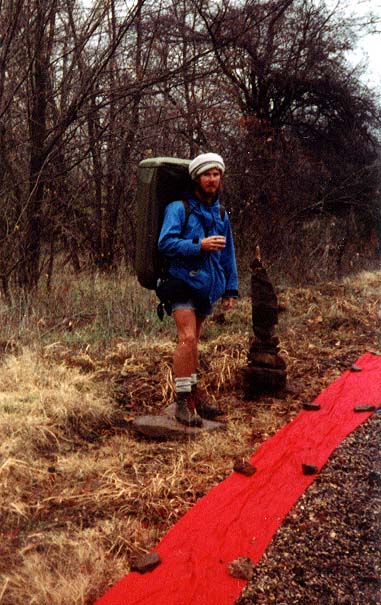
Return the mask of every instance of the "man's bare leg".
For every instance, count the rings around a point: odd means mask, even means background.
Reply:
[[[201,426],[202,420],[197,414],[194,407],[191,390],[192,377],[197,371],[197,361],[198,355],[197,350],[199,333],[198,322],[194,310],[190,309],[176,309],[173,314],[176,324],[178,341],[173,359],[173,366],[176,388],[176,417],[181,423],[191,426]]]

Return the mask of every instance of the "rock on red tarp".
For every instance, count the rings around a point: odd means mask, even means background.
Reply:
[[[302,463],[311,464],[321,469],[332,452],[345,437],[370,416],[369,412],[356,413],[353,406],[369,404],[377,406],[381,405],[381,358],[367,352],[356,363],[363,371],[347,371],[316,398],[321,407],[320,411],[302,411],[296,418],[260,447],[250,461],[258,470],[250,477],[234,473],[214,488],[177,522],[156,548],[162,562],[156,569],[143,575],[136,572],[129,573],[105,594],[95,605],[233,605],[247,581],[230,577],[226,565],[239,557],[250,557],[254,562],[258,562],[274,534],[293,505],[315,477],[302,474]]]

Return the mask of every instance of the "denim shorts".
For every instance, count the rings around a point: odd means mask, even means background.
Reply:
[[[178,309],[189,309],[194,310],[197,317],[201,317],[208,316],[212,314],[213,308],[210,303],[205,303],[196,304],[191,298],[186,301],[182,301],[176,302],[171,303],[172,312]]]

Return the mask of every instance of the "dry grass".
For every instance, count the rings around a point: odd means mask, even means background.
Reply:
[[[185,443],[147,441],[129,432],[128,421],[136,415],[158,412],[165,403],[172,400],[171,359],[174,347],[169,319],[159,328],[156,336],[113,339],[101,347],[92,342],[71,347],[67,339],[20,348],[17,353],[4,355],[0,368],[0,450],[1,564],[0,604],[5,605],[59,605],[90,604],[129,569],[131,560],[140,553],[149,551],[172,525],[205,493],[230,473],[235,458],[249,456],[262,441],[295,416],[302,402],[311,400],[366,350],[380,347],[380,323],[381,273],[366,273],[339,283],[320,284],[313,288],[281,289],[278,299],[283,308],[278,333],[288,368],[290,391],[278,397],[265,396],[256,402],[245,402],[241,389],[240,370],[246,363],[251,308],[249,299],[242,299],[225,325],[208,324],[201,348],[201,376],[204,387],[212,400],[218,400],[226,414],[227,432],[207,435]]]
[[[0,294],[0,319],[2,327],[0,345],[0,350],[11,351],[22,343],[54,344],[56,342],[73,348],[81,349],[84,342],[88,346],[102,348],[104,342],[125,333],[135,337],[156,333],[160,328],[156,313],[156,301],[154,293],[145,290],[137,285],[136,277],[123,267],[111,274],[97,273],[83,273],[76,275],[66,265],[58,266],[51,283],[48,288],[42,281],[38,290],[28,293],[16,289],[11,291],[7,300]]]

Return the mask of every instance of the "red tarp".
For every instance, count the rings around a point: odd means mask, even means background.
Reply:
[[[381,405],[381,357],[366,353],[355,363],[362,368],[361,372],[347,371],[316,398],[321,407],[320,411],[302,411],[296,418],[260,447],[250,461],[257,469],[256,474],[246,477],[235,472],[211,491],[180,519],[155,549],[163,562],[153,571],[142,575],[136,572],[129,573],[105,594],[95,605],[233,605],[247,581],[230,577],[226,565],[239,557],[247,556],[258,562],[279,526],[296,501],[315,478],[302,473],[302,463],[312,464],[321,469],[332,452],[345,437],[370,416],[369,412],[354,413],[354,405],[370,404]]]

